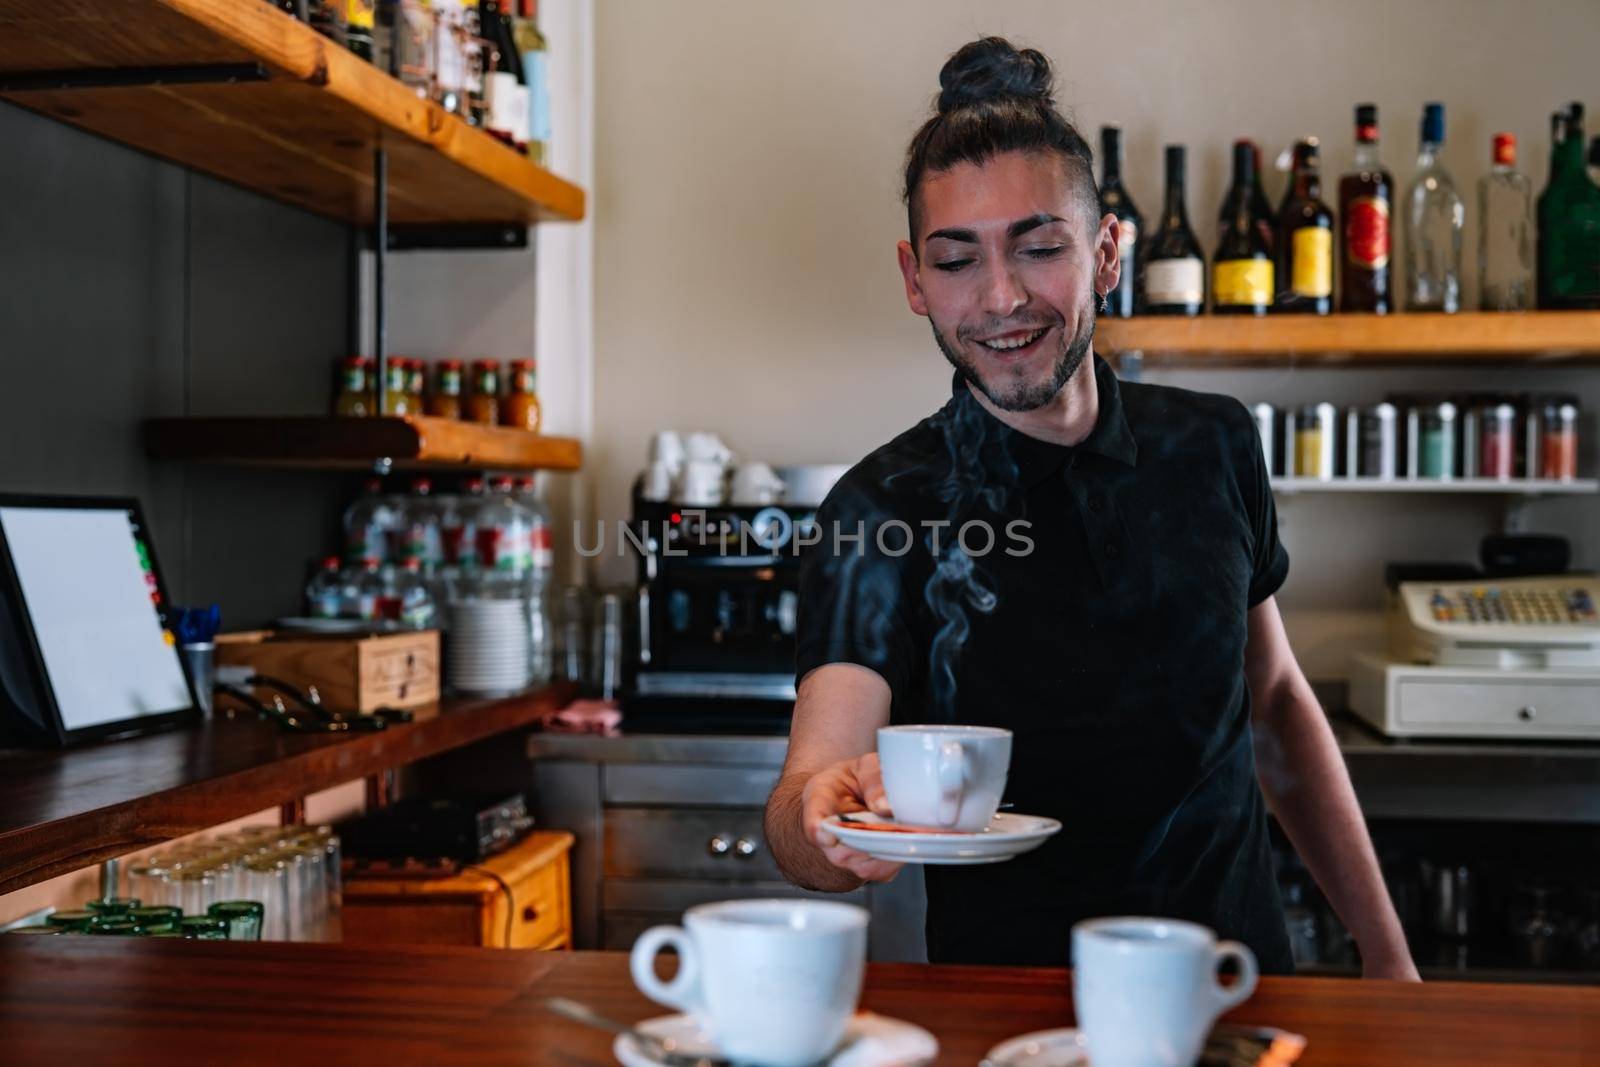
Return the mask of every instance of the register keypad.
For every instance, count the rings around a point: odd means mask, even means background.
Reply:
[[[1569,624],[1594,625],[1597,620],[1596,606],[1588,590],[1583,588],[1559,589],[1531,589],[1512,587],[1481,586],[1469,589],[1435,590],[1430,599],[1431,612],[1435,621],[1496,624],[1555,625]]]

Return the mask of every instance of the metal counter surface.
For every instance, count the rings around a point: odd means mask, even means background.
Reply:
[[[1477,741],[1399,741],[1379,735],[1354,718],[1343,714],[1331,716],[1334,730],[1366,814],[1375,818],[1453,819],[1600,824],[1600,745],[1584,743]],[[612,763],[657,763],[775,767],[783,761],[787,740],[784,736],[654,734],[615,736],[530,734],[527,754],[533,759]]]

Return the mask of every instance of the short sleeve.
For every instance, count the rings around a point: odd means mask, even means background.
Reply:
[[[797,620],[796,683],[811,670],[830,663],[853,663],[874,670],[889,684],[895,707],[902,705],[912,681],[914,603],[908,596],[907,572],[915,550],[911,529],[872,501],[870,494],[841,480],[816,514],[815,542],[802,549]]]
[[[1289,556],[1278,536],[1275,501],[1260,435],[1255,431],[1254,422],[1246,413],[1245,423],[1248,428],[1251,460],[1243,486],[1252,537],[1252,572],[1249,586],[1248,607],[1253,608],[1275,594],[1285,582],[1289,567]]]

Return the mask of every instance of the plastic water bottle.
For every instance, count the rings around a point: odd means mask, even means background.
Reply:
[[[361,570],[354,584],[354,617],[368,621],[376,621],[383,618],[387,589],[381,569],[383,565],[377,558],[362,559]]]
[[[313,618],[331,619],[340,617],[344,610],[343,580],[340,573],[340,560],[336,557],[328,557],[322,561],[319,571],[308,584],[305,595],[307,615]]]
[[[343,520],[345,535],[345,560],[355,566],[368,557],[381,560],[388,558],[390,534],[400,518],[392,499],[383,494],[381,479],[373,478],[365,482],[363,495],[355,500],[346,511]]]
[[[475,519],[475,535],[479,568],[483,569],[486,594],[498,598],[524,597],[531,567],[531,538],[532,514],[512,496],[513,482],[510,477],[499,477],[493,484],[493,491],[478,510]]]
[[[410,497],[406,499],[394,529],[390,562],[402,565],[413,559],[418,560],[426,570],[438,567],[443,561],[439,508],[431,496],[431,480],[419,477],[412,484]]]
[[[398,619],[404,626],[419,630],[433,628],[436,622],[436,601],[423,574],[420,561],[408,560],[397,577]]]
[[[513,494],[516,500],[526,508],[531,516],[530,529],[530,555],[533,586],[538,589],[549,589],[553,579],[554,559],[552,529],[549,510],[537,488],[536,480],[532,477],[524,477],[516,480]]]

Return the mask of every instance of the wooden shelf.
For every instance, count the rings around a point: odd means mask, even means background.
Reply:
[[[400,470],[578,470],[583,452],[577,439],[537,434],[518,429],[421,416],[355,418],[290,416],[286,417],[192,417],[152,419],[145,423],[146,450],[155,458],[234,465],[361,470],[370,470],[384,458]]]
[[[239,818],[318,791],[528,725],[571,701],[576,690],[560,683],[525,696],[498,700],[456,700],[416,710],[416,721],[371,733],[330,735],[285,733],[275,725],[250,719],[210,718],[199,727],[65,750],[0,750],[0,895],[113,857]]]
[[[1369,365],[1469,361],[1494,362],[1600,360],[1600,312],[1559,312],[1296,316],[1239,317],[1219,316],[1100,319],[1096,334],[1102,348],[1113,355],[1140,351],[1147,366],[1191,367],[1273,365],[1304,363]]]
[[[324,216],[355,224],[373,223],[373,151],[382,146],[388,155],[390,225],[505,224],[583,218],[586,193],[409,90],[406,86],[263,0],[0,0],[0,83],[12,83],[0,96],[27,109]],[[33,72],[97,72],[255,63],[267,68],[267,80],[192,84],[80,85],[71,88],[20,86],[18,76]]]
[[[1506,480],[1479,478],[1442,480],[1400,479],[1388,481],[1366,478],[1338,478],[1328,481],[1305,477],[1279,477],[1272,479],[1272,488],[1279,493],[1409,493],[1432,494],[1496,494],[1509,496],[1578,495],[1600,492],[1600,482],[1595,479],[1578,479],[1570,481],[1547,479],[1518,479]]]

